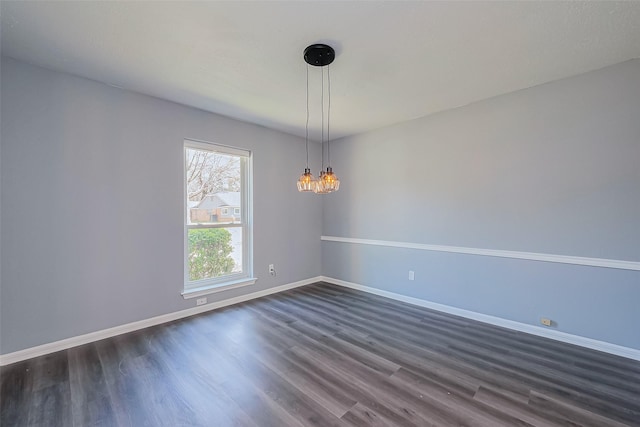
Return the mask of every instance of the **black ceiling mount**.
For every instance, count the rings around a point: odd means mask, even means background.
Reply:
[[[335,52],[333,48],[327,45],[323,44],[314,44],[307,47],[304,51],[304,58],[307,63],[313,66],[323,66],[331,64],[335,58]]]

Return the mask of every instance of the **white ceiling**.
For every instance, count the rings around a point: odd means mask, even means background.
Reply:
[[[432,114],[486,98],[589,71],[640,56],[640,2],[414,2],[402,1],[354,2],[307,1],[257,2],[155,2],[133,1],[83,2],[15,2],[1,1],[2,54],[51,69],[63,71],[287,132],[304,136],[305,112],[305,66],[301,53],[308,44],[325,41],[337,50],[337,60],[331,65],[332,139]],[[311,68],[312,95],[319,92],[319,69]],[[319,128],[319,107],[313,107],[311,121],[314,131]]]

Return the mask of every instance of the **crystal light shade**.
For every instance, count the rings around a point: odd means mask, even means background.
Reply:
[[[313,191],[317,194],[324,194],[329,193],[327,192],[322,184],[326,173],[325,171],[321,171],[319,175],[315,190]]]
[[[333,172],[331,167],[327,167],[327,172],[321,172],[319,179],[317,183],[318,190],[315,192],[321,194],[334,192],[339,190],[340,182],[338,178]]]
[[[307,192],[312,191],[316,192],[317,188],[317,182],[315,178],[311,173],[309,168],[305,168],[304,173],[300,177],[297,183],[298,191],[301,192]]]

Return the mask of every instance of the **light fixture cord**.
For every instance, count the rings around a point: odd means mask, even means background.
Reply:
[[[322,156],[321,171],[324,171],[324,67],[321,67],[321,111],[322,109],[321,118],[321,138]]]
[[[327,70],[328,92],[328,102],[327,125],[327,141],[328,163],[328,167],[331,168],[330,151],[330,121],[331,99],[331,95],[330,72],[330,65],[327,65]]]
[[[308,142],[309,130],[309,66],[307,63],[306,70],[306,130],[306,135],[305,139],[306,143],[306,169],[309,169],[309,146]]]

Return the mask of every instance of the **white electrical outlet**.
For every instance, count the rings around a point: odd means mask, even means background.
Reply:
[[[201,298],[198,298],[196,301],[196,305],[198,306],[203,305],[207,303],[207,298],[205,297]]]
[[[541,323],[546,326],[552,326],[552,320],[547,318],[541,318]]]
[[[411,282],[412,281],[415,279],[415,275],[414,271],[409,271],[408,278]]]
[[[274,264],[269,264],[269,273],[273,276],[277,275],[276,274],[275,267],[274,269]]]

